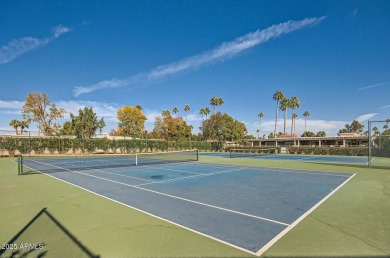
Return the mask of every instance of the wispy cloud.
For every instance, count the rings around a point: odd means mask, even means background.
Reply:
[[[378,109],[383,109],[390,108],[390,105],[386,105],[384,106],[383,106],[380,108]]]
[[[68,101],[61,100],[56,102],[55,103],[57,107],[60,107],[65,109],[67,113],[66,117],[69,117],[70,113],[74,114],[78,114],[78,110],[88,106],[88,108],[92,107],[94,111],[97,115],[99,117],[103,117],[106,121],[117,122],[116,114],[117,110],[120,106],[120,105],[116,103],[112,103],[92,101],[90,101],[66,100]]]
[[[148,73],[139,74],[128,79],[119,80],[117,79],[107,80],[88,86],[76,86],[73,91],[74,97],[100,89],[126,86],[138,82],[154,81],[176,73],[197,69],[205,65],[213,64],[225,61],[234,57],[246,50],[267,42],[271,40],[305,27],[312,26],[317,24],[327,17],[315,17],[313,18],[308,18],[298,21],[289,21],[271,26],[265,29],[249,33],[243,36],[239,37],[232,41],[223,43],[219,46],[213,49],[200,54],[189,57],[172,63],[159,66],[153,69]]]
[[[23,101],[16,101],[12,100],[10,101],[6,101],[0,100],[0,110],[5,110],[9,109],[14,110],[20,110],[24,103]]]
[[[386,84],[388,82],[382,82],[380,83],[379,83],[363,87],[362,87],[357,90],[363,90],[370,89],[376,87],[382,86]]]
[[[57,38],[63,34],[64,34],[71,31],[72,29],[68,27],[65,27],[61,25],[58,25],[58,26],[54,28],[54,33],[53,33],[55,38]]]
[[[377,115],[379,113],[368,113],[370,114],[365,114],[361,115],[354,119],[360,122],[363,122],[368,120]]]
[[[108,88],[115,88],[130,85],[139,82],[143,81],[146,77],[144,74],[138,74],[136,75],[126,79],[116,79],[116,78],[109,80],[104,80],[96,84],[89,86],[75,86],[73,90],[73,92],[74,96],[78,97],[79,95],[89,93],[98,90]]]
[[[65,118],[69,118],[70,113],[77,114],[79,109],[83,109],[85,107],[92,107],[94,111],[98,117],[103,117],[110,121],[117,121],[116,116],[117,109],[121,106],[116,103],[112,103],[92,101],[67,100],[66,100],[62,100],[58,101],[53,102],[57,107],[66,109],[66,113]],[[0,100],[0,113],[7,114],[21,114],[21,109],[25,102],[24,101],[10,100]]]
[[[61,25],[55,27],[51,37],[43,38],[25,37],[11,40],[8,44],[0,47],[0,65],[7,63],[13,60],[23,54],[31,51],[47,44],[54,39],[59,37],[63,34],[71,31],[71,28],[65,27]]]
[[[352,17],[356,17],[358,14],[359,9],[357,8],[353,9],[350,13],[351,18]]]
[[[162,111],[152,110],[145,109],[147,110],[143,110],[144,113],[147,118],[147,123],[154,123],[156,117],[161,117],[162,115]],[[194,113],[188,113],[187,120],[189,123],[192,122],[197,122],[202,121],[202,120],[201,116]],[[183,117],[184,121],[186,117],[184,112],[178,116],[180,116]],[[176,118],[176,114],[171,113],[172,116]]]

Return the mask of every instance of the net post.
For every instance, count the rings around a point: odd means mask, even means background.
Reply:
[[[135,157],[135,165],[138,166],[138,155],[136,152]]]
[[[199,151],[200,150],[196,149],[196,155],[197,153],[196,161],[199,161]]]
[[[18,175],[21,175],[23,173],[22,168],[22,156],[20,153],[18,156]]]

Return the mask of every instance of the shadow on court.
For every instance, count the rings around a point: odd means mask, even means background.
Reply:
[[[101,256],[94,254],[78,240],[45,208],[44,208],[35,216],[6,244],[4,249],[0,250],[0,257],[75,257],[96,258]]]

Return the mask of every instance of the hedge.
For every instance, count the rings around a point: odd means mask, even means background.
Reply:
[[[368,156],[368,147],[289,147],[288,149],[288,153],[291,154],[301,154],[326,155],[332,155],[353,156]]]
[[[14,156],[17,151],[24,154],[28,154],[32,153],[39,154],[47,153],[54,154],[81,153],[92,153],[99,150],[105,153],[123,153],[146,152],[170,151],[196,149],[202,151],[221,151],[224,143],[220,142],[183,141],[175,141],[136,139],[131,139],[111,140],[107,138],[91,139],[83,139],[63,138],[53,137],[49,138],[43,137],[26,138],[18,137],[0,137],[0,151],[2,156],[7,150],[10,156]]]

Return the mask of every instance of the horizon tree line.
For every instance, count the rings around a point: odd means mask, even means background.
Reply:
[[[71,114],[71,118],[72,122],[66,121],[62,127],[54,121],[64,117],[65,110],[61,108],[57,108],[54,103],[51,103],[46,94],[31,93],[26,96],[26,101],[22,108],[22,120],[14,119],[8,124],[14,128],[17,135],[19,134],[18,128],[22,129],[19,133],[23,134],[25,129],[29,127],[31,122],[36,122],[40,131],[45,135],[52,135],[60,133],[76,133],[70,129],[75,129],[76,125],[82,124],[81,120],[84,119],[90,123],[93,133],[86,133],[81,134],[88,137],[95,134],[98,129],[101,133],[105,125],[103,117],[98,121],[94,118],[95,114],[92,109],[88,110],[79,110],[79,116]],[[291,134],[295,134],[296,130],[296,119],[298,116],[295,110],[300,107],[300,101],[298,97],[294,96],[290,98],[286,97],[282,91],[277,90],[273,97],[277,104],[274,131],[271,136],[275,138],[278,119],[278,111],[280,110],[284,112],[283,134],[286,134],[287,126],[286,124],[288,111],[291,110]],[[124,130],[126,126],[132,124],[128,121],[123,121],[117,117],[120,122],[117,133],[123,134],[142,135],[146,131],[143,124],[147,118],[142,113],[142,106],[138,104],[134,107],[141,116],[133,118],[130,115],[130,120],[134,118],[143,120],[142,125],[137,129],[137,133],[128,133],[132,130]],[[215,115],[216,108],[219,106],[219,112],[221,112],[221,106],[225,103],[222,97],[213,96],[210,100],[210,104],[213,108],[213,115]],[[346,126],[346,128],[340,130],[340,132],[347,132],[354,130],[361,133],[363,127],[359,126],[353,121],[351,125]],[[202,125],[206,116],[206,121],[211,112],[208,107],[201,107],[199,113],[202,117]],[[259,121],[257,132],[257,138],[260,138],[261,130],[261,124],[265,114],[261,111],[258,115]],[[190,105],[186,104],[183,109],[185,113],[185,124],[188,124],[188,114],[191,109]],[[310,114],[307,110],[302,114],[305,119],[304,130],[304,135],[307,131],[307,120]],[[171,113],[166,109],[162,111],[162,118],[170,117]],[[387,119],[383,129],[388,131],[390,119]],[[179,108],[175,107],[172,110],[178,119]],[[379,131],[378,128],[372,129],[376,135]],[[85,128],[79,130],[89,131]],[[199,129],[203,130],[203,126]]]

